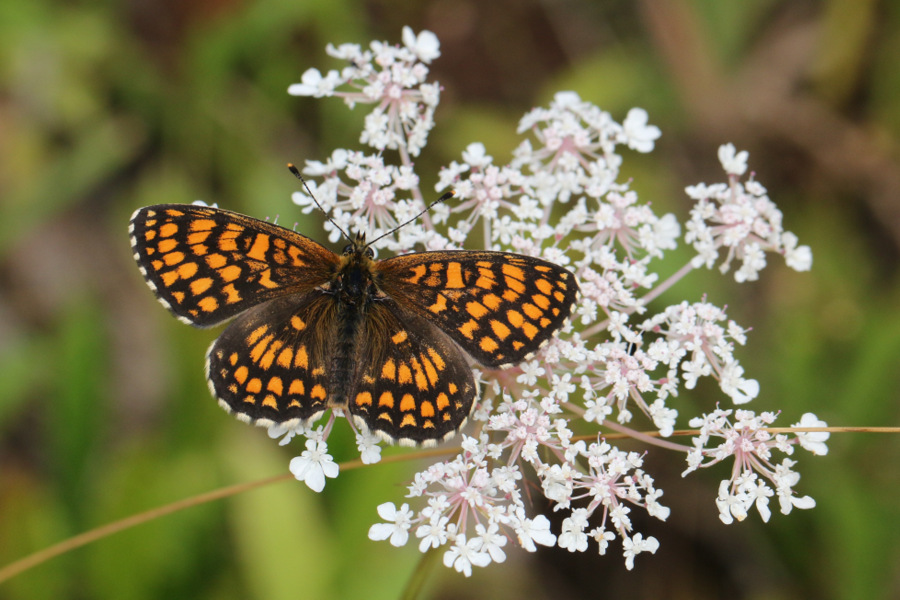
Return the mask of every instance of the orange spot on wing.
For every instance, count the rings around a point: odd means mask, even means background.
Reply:
[[[215,221],[208,219],[196,219],[191,222],[189,227],[190,231],[207,231],[212,230],[215,226]]]
[[[220,254],[216,254],[207,255],[205,259],[207,265],[211,268],[218,269],[225,265],[227,261],[226,257]]]
[[[267,259],[266,254],[269,247],[269,235],[258,233],[251,247],[246,254],[248,258],[265,262]]]
[[[233,284],[228,284],[221,289],[226,295],[226,303],[231,304],[235,303],[241,300],[240,294],[234,286]]]
[[[439,293],[437,296],[435,303],[428,307],[428,310],[433,313],[436,314],[441,312],[447,308],[447,299],[444,295]]]
[[[206,277],[194,280],[190,283],[190,287],[191,293],[195,295],[199,295],[206,291],[210,288],[213,283],[213,279]]]
[[[380,396],[378,402],[378,406],[383,406],[389,408],[393,408],[394,404],[394,399],[393,394],[389,391],[384,391]]]
[[[176,251],[172,251],[162,256],[164,263],[168,266],[173,266],[183,261],[186,256],[181,252]]]
[[[283,394],[283,383],[280,377],[275,376],[269,379],[266,390],[272,392],[279,396]]]
[[[239,278],[241,274],[241,268],[236,265],[232,264],[224,267],[218,270],[220,277],[226,282],[230,282],[235,280]]]
[[[167,238],[162,240],[161,240],[157,246],[157,249],[159,252],[164,254],[170,252],[175,249],[178,245],[178,241],[172,238]]]
[[[371,405],[373,400],[370,392],[366,391],[364,392],[358,393],[355,399],[355,404],[358,406]]]
[[[247,336],[246,341],[248,345],[252,345],[256,343],[268,330],[268,325],[261,325],[255,329]]]
[[[512,277],[507,276],[505,279],[506,286],[511,290],[519,294],[524,293],[525,289],[525,284],[521,281]]]
[[[198,306],[203,312],[210,313],[216,310],[219,306],[218,301],[214,297],[208,296],[199,300],[197,303]]]
[[[310,397],[322,400],[326,399],[326,392],[323,386],[317,383],[312,389],[310,393]]]
[[[251,360],[255,363],[259,363],[267,348],[274,338],[274,334],[270,334],[261,339],[253,348],[250,353]]]
[[[482,351],[492,353],[499,348],[497,341],[487,335],[481,338],[479,345]]]
[[[507,319],[512,326],[517,328],[521,328],[524,322],[524,318],[522,314],[517,311],[513,310],[508,310],[506,314]]]
[[[298,368],[308,369],[308,358],[307,351],[305,345],[301,345],[296,351],[294,359],[294,366]]]
[[[482,304],[478,302],[472,301],[466,304],[466,310],[470,315],[476,319],[480,319],[489,312],[487,308]]]
[[[267,371],[270,368],[275,359],[276,354],[284,344],[281,340],[273,340],[268,349],[259,361],[259,366]]]
[[[486,307],[492,311],[497,310],[503,301],[500,297],[492,293],[488,293],[483,298],[482,296],[481,301]]]
[[[436,351],[430,347],[426,350],[428,354],[435,366],[438,371],[442,371],[446,366],[444,361],[441,355]]]
[[[525,281],[525,275],[524,271],[520,268],[509,264],[503,264],[501,268],[502,273],[509,278],[513,278],[520,281]]]
[[[512,331],[503,323],[497,320],[491,320],[490,323],[491,328],[494,334],[501,340],[505,339]]]
[[[535,285],[542,294],[549,295],[553,289],[553,288],[550,282],[543,278],[540,278],[535,281]]]
[[[427,270],[426,266],[423,264],[415,266],[411,269],[413,274],[408,278],[404,281],[414,284],[418,284],[420,279],[426,274]]]
[[[181,279],[187,280],[193,277],[197,274],[198,268],[196,263],[191,262],[189,263],[184,263],[180,265],[176,268],[178,275]]]
[[[161,237],[170,237],[174,235],[178,232],[179,228],[175,223],[164,223],[159,229],[159,233]]]
[[[409,412],[415,410],[415,401],[412,395],[407,393],[403,395],[400,404],[400,410],[403,412]]]
[[[540,294],[533,294],[532,297],[532,301],[539,307],[543,310],[547,310],[550,305],[550,300],[547,296]]]
[[[462,335],[468,339],[473,339],[474,335],[474,331],[478,329],[478,324],[475,320],[471,319],[457,329]]]
[[[433,363],[423,354],[420,357],[425,373],[431,386],[435,384],[438,378],[438,374]]]
[[[535,320],[539,319],[544,313],[539,308],[534,305],[530,303],[526,303],[522,305],[522,309],[525,313],[530,319]]]
[[[272,281],[271,277],[272,273],[271,269],[266,269],[260,273],[258,283],[262,286],[271,289],[280,287],[279,283]]]
[[[247,382],[246,386],[246,390],[250,393],[254,394],[259,393],[262,389],[262,381],[258,378],[252,378]]]
[[[248,368],[245,366],[240,366],[235,370],[234,375],[235,380],[240,384],[243,385],[246,380],[248,376],[249,372]]]
[[[451,262],[447,265],[446,278],[446,287],[451,288],[460,288],[465,287],[460,262]]]
[[[281,367],[286,369],[290,368],[291,362],[293,358],[293,351],[292,347],[288,346],[283,349],[276,360],[276,363]]]
[[[420,415],[425,418],[429,417],[433,417],[435,415],[435,411],[434,406],[431,402],[427,401],[423,401],[420,407]]]
[[[389,359],[382,365],[381,378],[393,381],[396,376],[396,366],[393,359]]]

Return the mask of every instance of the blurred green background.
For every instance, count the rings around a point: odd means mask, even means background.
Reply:
[[[694,0],[668,2],[300,0],[10,0],[0,3],[0,563],[4,564],[90,528],[216,487],[282,473],[303,447],[296,441],[285,449],[221,411],[209,396],[202,372],[203,352],[217,332],[193,330],[175,321],[155,302],[132,261],[126,230],[128,217],[140,205],[200,199],[259,217],[276,216],[308,233],[320,231],[321,217],[301,215],[289,200],[297,185],[283,164],[326,158],[335,147],[356,148],[364,108],[349,112],[340,101],[289,97],[285,91],[308,67],[333,68],[325,43],[399,41],[402,25],[435,31],[443,46],[432,75],[445,86],[431,142],[416,162],[426,190],[432,189],[439,165],[450,163],[471,141],[482,141],[500,164],[509,160],[519,116],[568,88],[622,119],[631,106],[643,106],[664,134],[652,156],[625,154],[626,174],[657,211],[688,215],[684,185],[723,180],[715,149],[726,140],[751,153],[750,164],[785,214],[785,224],[815,251],[812,273],[794,274],[775,256],[759,282],[739,286],[716,272],[697,272],[661,299],[666,303],[707,297],[752,330],[748,347],[737,352],[763,390],[753,409],[782,409],[781,426],[812,410],[831,425],[896,425],[900,406],[900,160],[900,4],[865,0],[725,2]],[[900,439],[897,435],[845,434],[832,436],[827,458],[800,453],[800,493],[814,495],[818,508],[727,527],[718,522],[713,499],[724,469],[681,480],[682,458],[653,452],[647,460],[673,511],[668,523],[638,522],[663,545],[656,556],[640,556],[635,571],[625,572],[618,542],[607,557],[545,550],[533,555],[510,549],[508,561],[464,578],[439,566],[428,572],[423,594],[430,598],[900,598]],[[420,557],[413,547],[398,550],[365,537],[380,502],[399,501],[420,462],[347,471],[318,496],[299,483],[284,483],[159,519],[51,561],[0,585],[0,598],[148,599],[157,598],[396,598],[407,585]],[[679,400],[686,416],[723,399],[711,385]],[[339,461],[357,456],[344,423],[329,440]],[[688,256],[682,250],[671,260],[671,272]]]

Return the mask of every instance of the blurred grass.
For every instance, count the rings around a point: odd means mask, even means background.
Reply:
[[[432,71],[445,88],[431,143],[416,163],[427,189],[445,165],[473,141],[482,141],[501,164],[518,141],[514,128],[520,115],[562,89],[574,89],[621,120],[632,105],[644,106],[664,135],[652,157],[625,155],[625,171],[658,211],[686,216],[685,184],[720,179],[714,149],[725,140],[751,151],[751,165],[785,213],[785,222],[816,254],[812,273],[795,274],[773,257],[760,282],[740,287],[714,273],[699,272],[661,301],[708,296],[753,332],[740,355],[764,389],[756,409],[782,408],[785,424],[812,410],[835,426],[897,424],[900,395],[900,291],[896,274],[900,244],[898,11],[892,2],[728,2],[620,3],[314,1],[0,2],[0,563],[4,564],[97,525],[220,486],[282,473],[298,447],[284,449],[215,408],[202,377],[202,356],[215,332],[194,331],[174,321],[153,300],[132,263],[125,228],[132,210],[147,204],[204,200],[259,217],[274,216],[314,233],[322,219],[295,211],[288,195],[297,187],[283,164],[324,158],[336,147],[356,147],[363,110],[349,111],[338,101],[290,98],[285,91],[307,68],[332,69],[324,44],[398,39],[403,25],[437,32],[444,52]],[[828,458],[801,457],[802,491],[817,498],[816,510],[726,528],[717,522],[712,501],[716,477],[666,481],[666,498],[676,509],[669,523],[653,531],[664,547],[627,574],[619,559],[545,551],[532,556],[512,550],[508,561],[465,580],[438,565],[425,586],[428,597],[581,597],[598,589],[620,598],[679,593],[691,598],[892,598],[900,595],[900,526],[897,436],[833,435]],[[396,598],[420,560],[414,548],[397,549],[366,539],[379,502],[399,501],[415,465],[396,464],[345,473],[317,496],[299,484],[282,484],[157,520],[42,565],[0,586],[1,598]],[[350,436],[338,430],[331,439],[339,460],[356,455]],[[682,248],[663,269],[675,270],[687,254]],[[701,389],[685,403],[716,401]]]

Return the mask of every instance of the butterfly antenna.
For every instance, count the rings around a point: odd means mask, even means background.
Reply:
[[[405,226],[415,221],[420,217],[427,212],[434,206],[456,196],[456,190],[450,190],[431,203],[423,210],[415,216],[375,239],[365,245],[370,246],[379,240],[395,232]]]
[[[308,194],[313,200],[318,208],[324,213],[326,218],[348,241],[352,241],[350,237],[329,215],[316,198],[306,181],[293,163],[288,163],[287,166],[290,171],[295,177],[301,181]]]

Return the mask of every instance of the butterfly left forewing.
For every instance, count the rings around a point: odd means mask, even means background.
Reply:
[[[523,360],[533,353],[559,329],[570,315],[579,290],[574,277],[569,271],[553,263],[532,257],[502,252],[476,251],[445,251],[409,254],[380,261],[376,265],[376,280],[383,292],[436,324],[479,363],[492,367],[514,364]]]
[[[145,279],[161,303],[184,322],[203,328],[218,324],[253,306],[275,297],[304,291],[327,281],[339,261],[338,256],[312,240],[289,229],[219,208],[193,205],[159,205],[139,209],[132,215],[130,230],[134,257]]]

